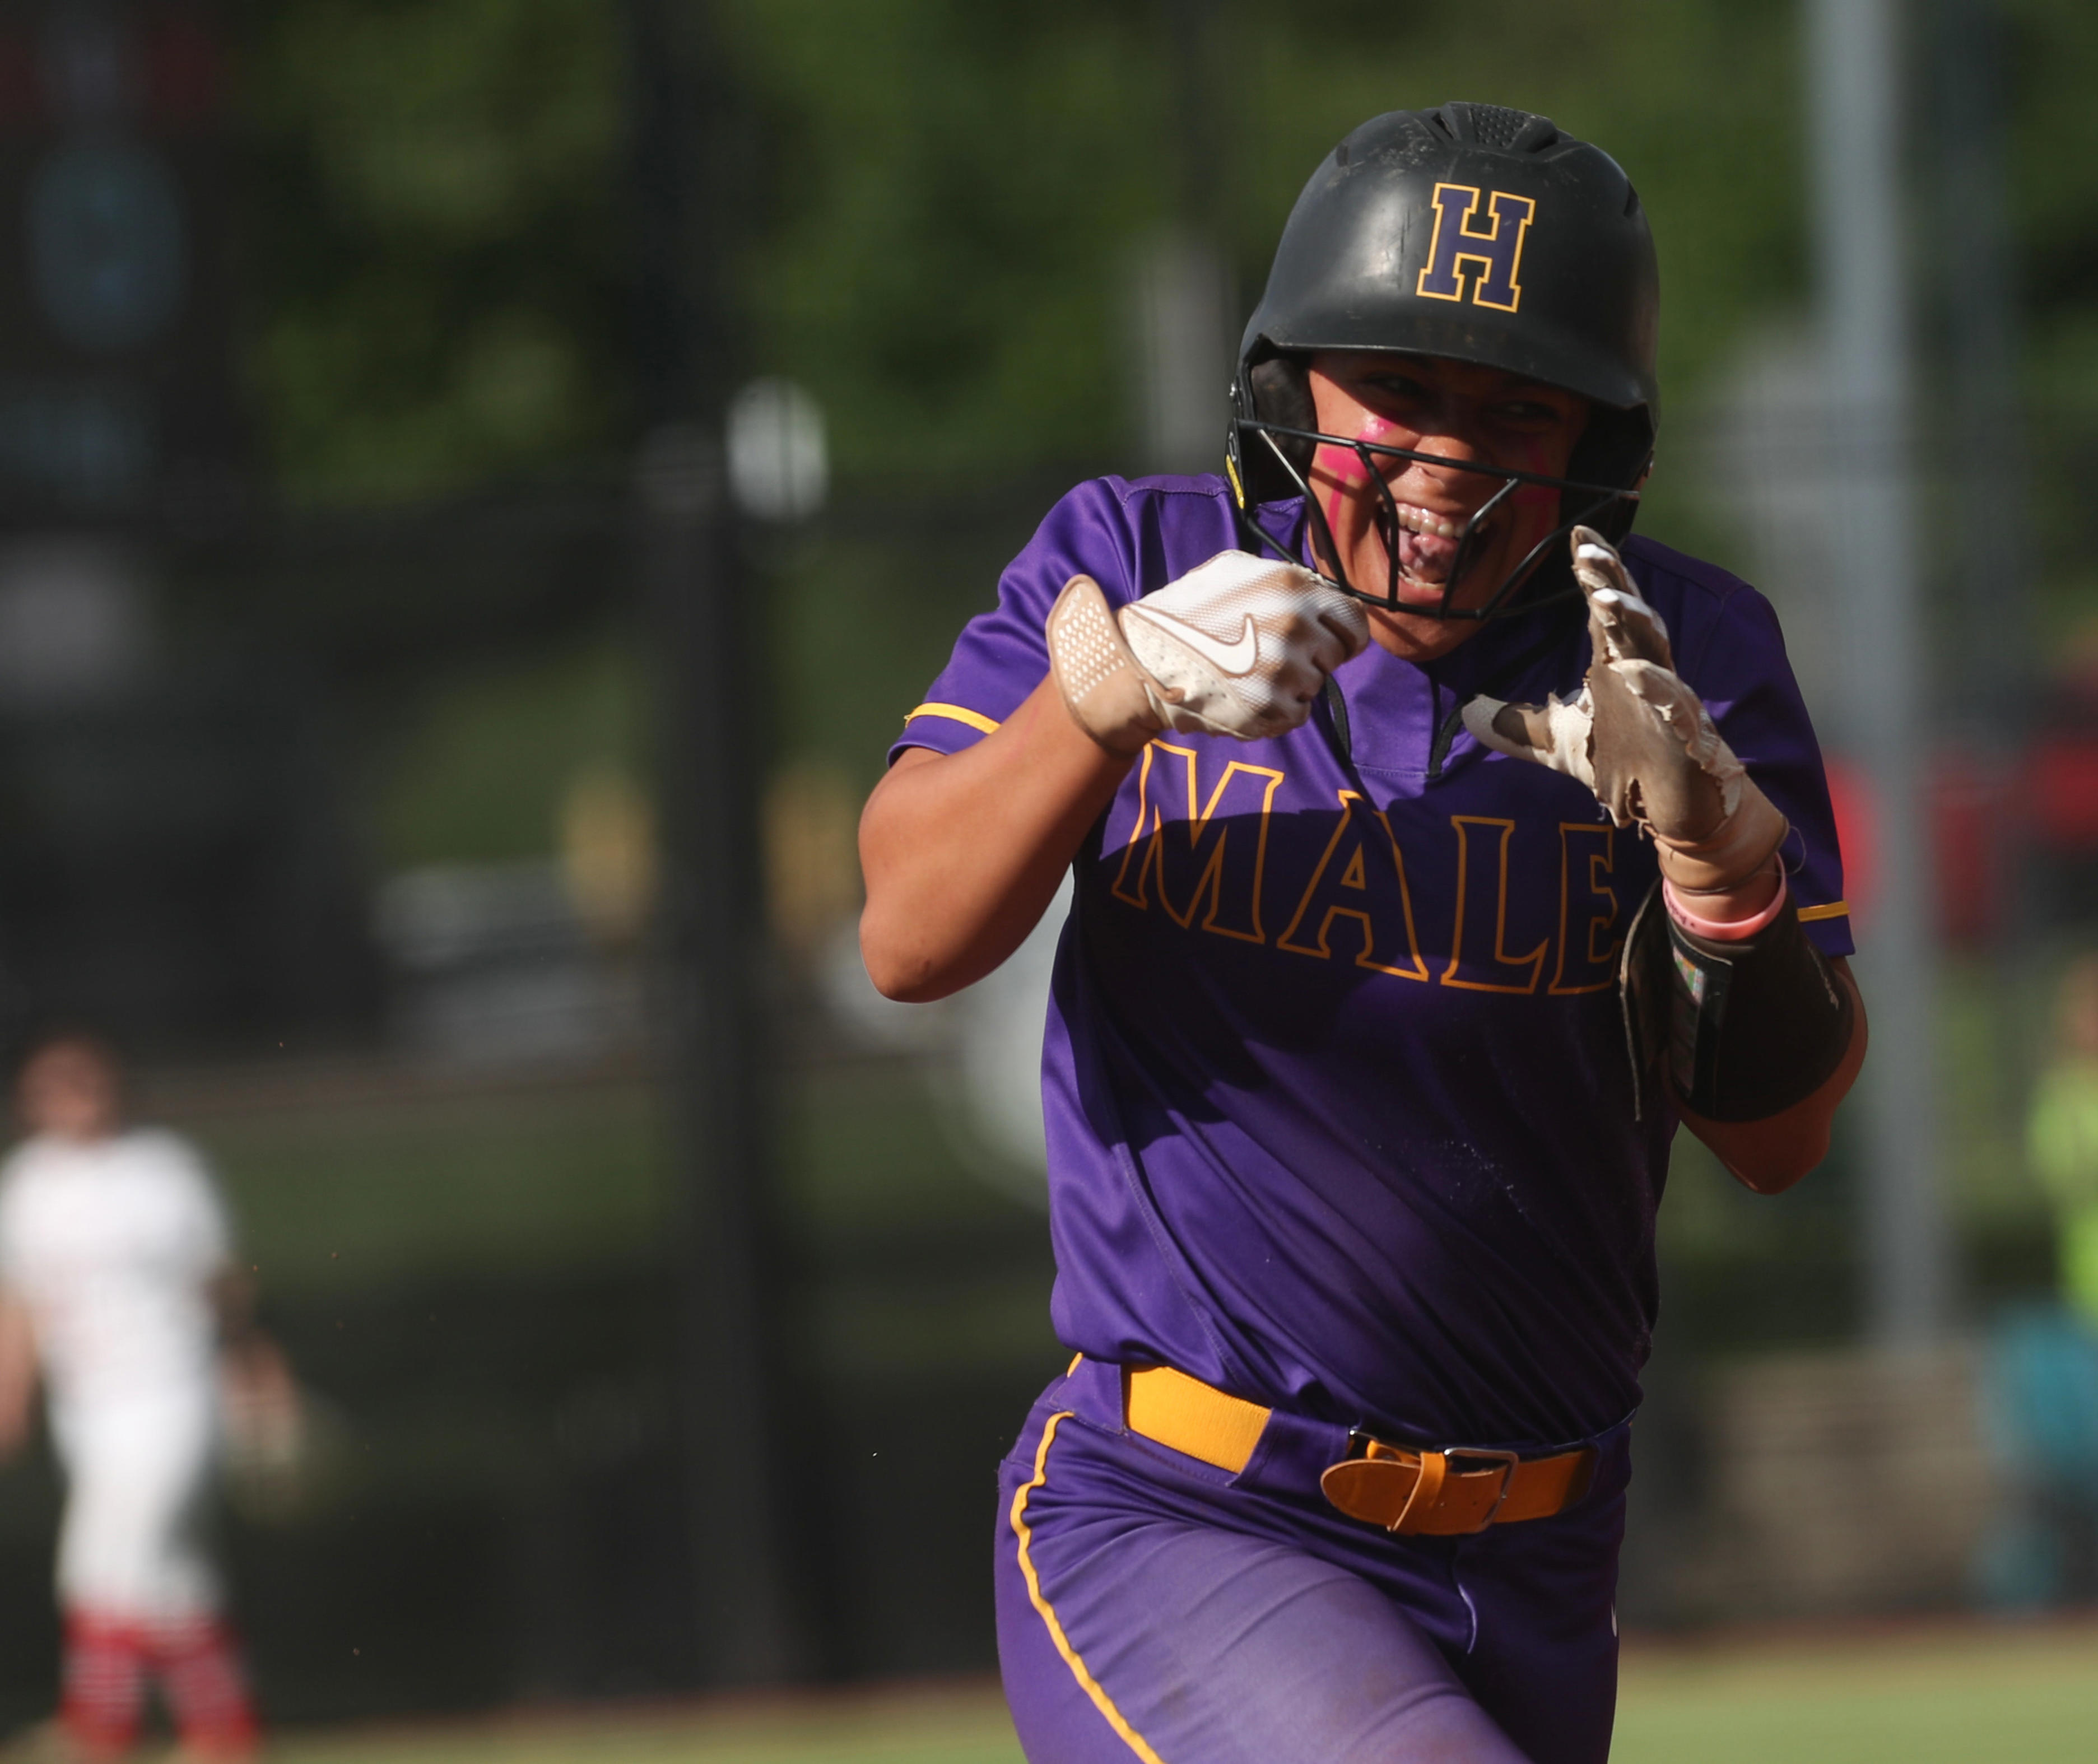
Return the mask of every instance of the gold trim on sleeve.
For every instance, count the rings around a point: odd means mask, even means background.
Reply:
[[[1799,908],[1797,917],[1803,924],[1849,915],[1850,911],[1846,901],[1838,901],[1828,904]]]
[[[927,702],[918,706],[907,714],[905,726],[921,717],[937,716],[959,722],[985,734],[994,732],[1000,726],[998,722],[967,708],[940,702]]]

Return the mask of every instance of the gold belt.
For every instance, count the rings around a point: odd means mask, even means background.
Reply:
[[[1399,1534],[1455,1535],[1480,1532],[1490,1525],[1554,1516],[1577,1502],[1591,1486],[1597,1456],[1593,1446],[1527,1459],[1513,1452],[1478,1449],[1411,1450],[1358,1434],[1351,1455],[1323,1471],[1320,1486],[1328,1500],[1342,1513]],[[1235,1475],[1244,1470],[1271,1415],[1267,1408],[1227,1394],[1170,1367],[1125,1367],[1122,1376],[1124,1421],[1130,1431]]]

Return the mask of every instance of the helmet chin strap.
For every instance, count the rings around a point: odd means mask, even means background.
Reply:
[[[1234,432],[1257,433],[1303,500],[1315,535],[1315,559],[1323,581],[1356,599],[1388,611],[1441,620],[1481,621],[1528,612],[1578,597],[1580,590],[1570,581],[1565,589],[1514,605],[1510,603],[1535,568],[1578,524],[1595,525],[1601,512],[1618,502],[1637,503],[1649,455],[1627,486],[1600,485],[1512,468],[1482,466],[1442,456],[1246,418],[1236,418]],[[1500,486],[1467,519],[1437,605],[1415,605],[1401,599],[1398,504],[1375,456],[1400,459],[1501,479]],[[1348,449],[1360,460],[1380,501],[1372,517],[1386,549],[1387,578],[1384,594],[1370,592],[1353,583],[1324,511],[1302,471],[1291,459],[1278,437]],[[1560,494],[1562,520],[1529,550],[1481,606],[1466,608],[1452,604],[1457,589],[1476,559],[1481,533],[1517,487],[1526,483],[1552,489]],[[1237,525],[1254,547],[1289,562],[1300,562],[1253,520],[1240,472],[1235,464],[1231,472]],[[1587,498],[1574,512],[1565,512],[1569,494]]]

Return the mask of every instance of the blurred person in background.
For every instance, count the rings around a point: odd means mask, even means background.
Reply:
[[[1603,1764],[1617,1696],[1616,1581],[1634,1411],[1657,1305],[1653,1223],[1679,1121],[1753,1190],[1775,1194],[1817,1165],[1866,1050],[1834,826],[1818,748],[1769,604],[1723,571],[1629,533],[1655,440],[1657,268],[1644,211],[1621,167],[1538,115],[1456,103],[1366,122],[1325,160],[1297,201],[1241,349],[1226,474],[1088,482],[1053,509],[906,725],[862,820],[867,972],[891,998],[938,999],[1007,959],[1073,872],[1042,1062],[1058,1334],[1078,1357],[1043,1394],[1002,1469],[996,1603],[1005,1688],[1034,1764],[1167,1758],[1224,1764],[1431,1757],[1480,1764]]]
[[[187,1755],[201,1759],[244,1758],[257,1749],[257,1724],[205,1533],[224,1414],[282,1413],[296,1401],[284,1358],[252,1320],[252,1284],[233,1265],[230,1224],[215,1184],[196,1149],[173,1133],[126,1121],[121,1064],[108,1043],[70,1031],[38,1040],[20,1066],[15,1096],[23,1139],[0,1168],[0,1454],[19,1449],[29,1434],[40,1371],[52,1440],[68,1485],[55,1578],[64,1630],[64,1681],[57,1735],[64,1751],[85,1761],[117,1757],[137,1740],[148,1683],[157,1683]]]
[[[1984,1386],[1984,1433],[2004,1466],[2007,1499],[1983,1544],[1978,1572],[1985,1598],[2007,1608],[2035,1608],[2098,1595],[2098,954],[2084,954],[2069,962],[2057,987],[2053,1054],[2039,1073],[2026,1126],[2028,1162],[2053,1209],[2057,1265],[2057,1301],[2017,1304],[1997,1319],[1990,1333]]]

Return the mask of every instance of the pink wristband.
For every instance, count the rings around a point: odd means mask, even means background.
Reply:
[[[1789,880],[1780,867],[1776,890],[1767,906],[1749,919],[1721,921],[1705,918],[1683,906],[1672,883],[1663,880],[1663,896],[1670,916],[1688,932],[1715,941],[1743,941],[1773,923],[1789,896]]]

